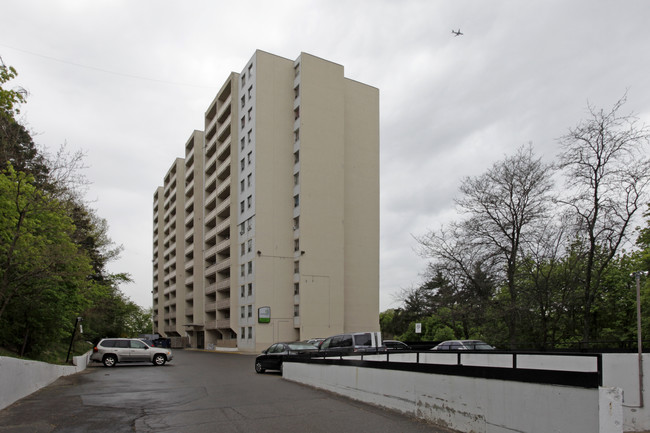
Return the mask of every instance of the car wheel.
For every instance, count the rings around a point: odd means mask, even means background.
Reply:
[[[117,358],[113,355],[106,355],[102,360],[103,365],[106,367],[113,367],[117,362]]]
[[[257,361],[255,364],[255,371],[259,374],[261,374],[265,372],[265,370],[262,366],[261,362]]]
[[[166,359],[165,355],[161,354],[156,354],[153,359],[153,364],[157,366],[161,366],[165,365],[166,361]]]

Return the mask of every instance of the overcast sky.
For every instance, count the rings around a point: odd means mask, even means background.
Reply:
[[[380,89],[381,135],[381,310],[398,306],[394,294],[420,283],[427,263],[417,255],[414,238],[455,218],[454,199],[463,176],[476,176],[522,145],[532,143],[537,154],[550,161],[557,155],[557,138],[586,116],[586,104],[609,108],[627,91],[629,97],[624,112],[633,112],[650,124],[650,1],[485,0],[411,1],[294,0],[290,1],[52,0],[1,0],[0,57],[20,73],[13,84],[25,87],[30,93],[22,118],[36,134],[35,141],[53,153],[65,142],[70,151],[82,150],[87,154],[85,175],[91,183],[87,196],[99,216],[108,220],[112,241],[125,247],[120,259],[109,266],[112,272],[129,272],[135,281],[120,289],[139,305],[151,307],[152,212],[153,194],[175,158],[184,156],[184,144],[194,129],[202,129],[205,110],[231,71],[240,72],[257,48],[293,60],[303,51],[343,65],[346,76]],[[464,35],[455,37],[450,30],[459,28]]]

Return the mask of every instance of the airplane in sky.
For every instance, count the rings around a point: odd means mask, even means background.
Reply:
[[[453,33],[455,37],[460,36],[464,34],[460,31],[460,27],[458,30],[459,31],[456,31],[452,29],[452,35]]]

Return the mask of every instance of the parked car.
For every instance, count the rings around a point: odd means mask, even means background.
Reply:
[[[140,339],[132,338],[108,338],[102,340],[93,348],[93,352],[89,358],[93,361],[101,362],[107,367],[113,367],[116,363],[131,362],[151,362],[158,367],[173,359],[173,355],[170,349],[151,346]]]
[[[320,352],[336,354],[365,353],[369,353],[382,352],[386,350],[386,346],[383,345],[381,338],[381,333],[377,332],[359,332],[355,333],[349,333],[332,336],[323,341],[318,348]]]
[[[494,350],[494,348],[488,344],[480,340],[450,340],[442,342],[430,350],[443,351],[449,351],[470,350],[474,351],[481,350]]]
[[[383,344],[385,345],[388,350],[411,350],[411,347],[404,343],[400,341],[396,340],[383,340]]]
[[[307,343],[312,344],[317,347],[326,339],[324,338],[313,338],[307,340]]]
[[[311,352],[316,352],[317,348],[313,345],[305,342],[297,341],[299,342],[280,342],[272,345],[255,358],[255,371],[260,374],[265,372],[267,370],[277,370],[282,371],[284,361],[288,358],[293,356],[297,356]]]

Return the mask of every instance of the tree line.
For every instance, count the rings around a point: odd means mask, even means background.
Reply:
[[[108,224],[84,201],[83,192],[88,183],[82,174],[84,155],[80,152],[69,154],[63,146],[56,155],[49,155],[35,144],[29,130],[19,119],[21,104],[26,102],[27,93],[23,88],[11,87],[7,84],[17,76],[16,70],[0,60],[0,348],[30,358],[50,360],[63,344],[66,349],[77,316],[83,318],[83,339],[93,341],[106,336],[135,336],[139,333],[151,332],[151,314],[125,297],[118,286],[131,280],[126,273],[109,273],[106,265],[120,255],[121,247],[115,246],[108,235]]]
[[[482,339],[500,348],[545,350],[586,344],[617,347],[636,339],[636,294],[634,272],[650,270],[650,213],[647,198],[650,170],[648,147],[650,131],[635,114],[621,114],[626,100],[625,94],[610,110],[588,106],[588,117],[559,138],[560,150],[554,162],[544,162],[530,145],[521,147],[514,153],[495,163],[482,175],[462,179],[457,200],[458,219],[415,238],[420,254],[428,260],[424,283],[417,287],[402,290],[399,296],[401,307],[380,313],[382,332],[408,340]],[[647,336],[650,331],[650,284],[643,278],[642,308],[649,312],[642,326]],[[415,334],[415,323],[422,323],[422,334]],[[636,227],[640,217],[645,217],[645,227]]]

